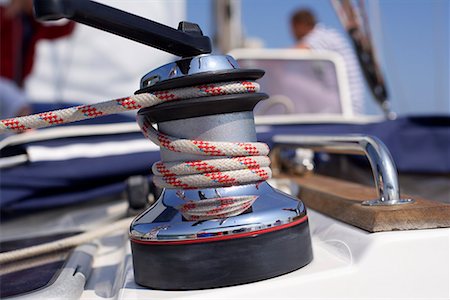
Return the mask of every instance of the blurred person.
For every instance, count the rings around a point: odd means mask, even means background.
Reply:
[[[0,49],[1,53],[0,76],[8,78],[16,83],[20,87],[22,87],[25,79],[32,71],[35,55],[36,44],[39,40],[46,39],[57,39],[71,34],[74,28],[74,22],[58,23],[45,24],[37,22],[33,15],[33,4],[32,0],[11,0],[9,1],[2,1],[4,4],[0,6]]]
[[[337,30],[327,27],[317,22],[314,14],[309,9],[299,9],[291,16],[291,27],[293,35],[297,42],[295,46],[300,49],[323,50],[333,51],[339,54],[343,59],[346,66],[350,90],[353,112],[357,114],[363,113],[364,107],[364,82],[362,74],[356,55],[354,51],[344,36],[340,34]]]
[[[31,113],[31,109],[27,103],[25,94],[22,89],[26,78],[32,72],[35,55],[35,50],[37,42],[42,39],[56,39],[71,34],[74,27],[74,22],[67,22],[63,24],[58,23],[49,25],[40,23],[35,20],[33,14],[33,4],[32,0],[11,0],[9,1],[0,1],[0,110],[0,118],[2,119],[25,115]]]

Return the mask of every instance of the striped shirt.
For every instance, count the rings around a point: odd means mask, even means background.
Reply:
[[[336,29],[328,28],[321,24],[317,24],[312,31],[305,36],[301,41],[310,48],[316,50],[326,50],[333,51],[341,55],[346,65],[348,80],[350,88],[350,92],[353,111],[356,115],[364,112],[364,82],[361,70],[355,53],[347,41]]]

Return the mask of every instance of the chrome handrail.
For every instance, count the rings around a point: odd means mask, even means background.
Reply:
[[[413,203],[414,199],[402,199],[400,196],[400,188],[398,182],[397,170],[392,157],[389,151],[382,141],[375,137],[366,135],[321,136],[321,135],[277,135],[272,138],[277,147],[286,147],[307,148],[318,152],[322,152],[342,154],[350,154],[363,155],[367,157],[370,163],[379,199],[363,201],[362,205],[372,206],[381,205],[395,205],[400,204]]]

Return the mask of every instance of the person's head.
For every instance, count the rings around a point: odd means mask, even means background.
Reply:
[[[292,15],[291,20],[291,26],[292,32],[296,40],[300,40],[301,39],[309,33],[314,27],[316,23],[316,20],[314,14],[308,9],[301,9],[299,10],[298,10]]]

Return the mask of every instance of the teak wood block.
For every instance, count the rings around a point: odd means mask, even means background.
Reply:
[[[300,187],[298,197],[304,202],[307,207],[341,221],[371,232],[376,232],[400,230],[426,229],[450,227],[450,205],[443,203],[410,196],[402,195],[403,198],[412,198],[416,201],[410,204],[406,204],[390,206],[364,206],[360,204],[364,201],[378,198],[374,188],[329,177],[317,175],[311,175],[309,176],[289,176],[289,178],[295,181]]]

